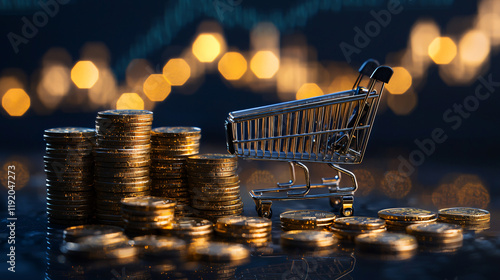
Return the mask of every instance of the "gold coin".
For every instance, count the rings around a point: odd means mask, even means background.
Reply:
[[[411,251],[416,250],[417,246],[417,241],[415,237],[407,234],[396,233],[392,233],[384,232],[386,233],[370,234],[363,234],[356,237],[355,240],[356,247],[361,251],[388,253],[395,252],[400,252]]]
[[[490,221],[490,215],[489,211],[477,208],[463,207],[456,207],[452,208],[447,208],[438,210],[439,220],[441,221],[448,220],[453,221],[476,222],[486,222]]]
[[[377,218],[369,217],[353,216],[355,217],[344,217],[336,219],[333,225],[334,228],[353,230],[365,230],[374,229],[385,228],[385,221],[381,219]]]
[[[331,232],[322,231],[314,230],[293,230],[281,234],[281,244],[284,246],[298,247],[302,248],[321,247],[325,247],[330,246],[336,243],[336,240]]]
[[[218,242],[209,242],[193,247],[193,254],[195,259],[207,261],[222,262],[240,261],[249,258],[250,254],[249,250],[242,245],[238,244],[229,244]]]
[[[427,210],[416,208],[391,208],[387,209],[379,210],[378,215],[379,217],[385,220],[411,221],[419,221],[428,220],[436,218],[436,214],[434,212]]]
[[[419,224],[411,225],[406,228],[406,232],[416,237],[418,241],[422,242],[439,243],[454,243],[461,242],[463,238],[462,231],[463,233],[462,227],[455,225],[443,223],[434,223],[432,224]]]
[[[186,217],[183,217],[175,219],[173,223],[167,227],[166,227],[161,230],[176,231],[199,231],[204,232],[208,230],[211,232],[213,227],[213,223],[210,221],[202,218]]]
[[[280,220],[282,223],[297,224],[301,225],[308,224],[319,224],[332,223],[335,219],[336,215],[334,213],[325,211],[317,210],[294,210],[292,211],[287,211],[280,214]]]
[[[247,230],[262,228],[268,228],[272,226],[272,223],[270,219],[255,217],[233,216],[225,217],[217,219],[217,225],[219,228],[238,229],[249,229]]]
[[[123,236],[123,229],[119,227],[106,225],[81,225],[77,226],[67,227],[63,232],[63,239],[67,242],[74,242],[79,239],[84,237],[96,235],[101,235],[105,236],[109,238],[113,238]]]
[[[140,197],[128,197],[121,200],[121,202],[124,208],[136,210],[157,210],[174,208],[176,205],[176,201],[158,197],[146,196]]]

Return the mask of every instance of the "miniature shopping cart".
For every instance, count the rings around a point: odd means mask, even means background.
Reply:
[[[228,152],[244,159],[284,161],[288,161],[290,166],[291,180],[285,183],[277,183],[277,188],[251,190],[250,195],[254,200],[258,215],[270,218],[272,214],[271,206],[273,201],[312,199],[329,197],[331,205],[344,216],[353,216],[354,193],[358,187],[355,175],[351,172],[338,166],[338,164],[357,164],[362,161],[385,83],[388,83],[394,71],[388,66],[379,66],[376,60],[368,60],[359,68],[359,75],[352,89],[311,98],[286,102],[239,111],[231,112],[226,122]],[[311,185],[308,167],[301,162],[325,163],[338,172],[333,178],[322,178],[322,184]],[[305,175],[305,185],[295,185],[296,178],[295,167],[301,168]],[[352,187],[340,187],[341,172],[352,179]],[[311,189],[326,188],[328,192],[317,193]],[[366,88],[360,85],[366,83]]]

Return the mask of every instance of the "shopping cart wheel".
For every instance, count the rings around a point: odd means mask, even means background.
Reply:
[[[354,212],[354,209],[351,207],[344,207],[342,206],[340,210],[341,217],[342,216],[346,217],[350,216],[353,216]]]
[[[257,204],[256,206],[256,210],[259,217],[269,218],[269,220],[272,216],[272,211],[271,207],[272,203],[271,201],[262,201],[262,202]]]
[[[342,202],[340,212],[341,215],[346,217],[349,216],[353,216],[354,212],[353,206],[354,198],[353,196],[344,196],[340,199],[342,199]]]
[[[334,212],[340,211],[340,210],[342,206],[342,201],[341,197],[330,197],[330,204],[333,209]]]

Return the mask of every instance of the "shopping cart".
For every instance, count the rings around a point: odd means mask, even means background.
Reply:
[[[329,197],[331,205],[344,216],[353,216],[354,193],[358,187],[355,175],[336,164],[356,164],[362,161],[385,83],[388,83],[394,71],[388,66],[379,66],[376,60],[368,60],[360,67],[358,77],[351,90],[339,92],[311,98],[286,102],[229,113],[229,117],[226,121],[227,147],[229,152],[244,159],[284,161],[289,161],[291,180],[285,183],[277,183],[277,188],[251,190],[250,195],[254,200],[258,215],[270,218],[272,214],[271,201],[313,199]],[[333,169],[337,171],[337,175],[332,178],[322,178],[322,184],[311,184],[308,168],[302,162],[326,163]],[[295,185],[296,178],[295,167],[301,168],[305,175],[305,185]],[[340,187],[341,173],[349,176],[352,182],[352,187]],[[328,192],[318,193],[310,190],[327,187]],[[366,87],[360,85],[364,82],[368,83]]]

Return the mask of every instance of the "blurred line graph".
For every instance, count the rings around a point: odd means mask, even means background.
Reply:
[[[123,76],[128,63],[133,59],[146,57],[150,53],[166,45],[170,44],[173,39],[184,26],[203,16],[218,19],[228,28],[239,27],[250,31],[257,23],[266,21],[271,22],[282,32],[304,26],[308,20],[321,12],[340,12],[344,9],[368,10],[387,5],[386,0],[363,0],[359,1],[341,0],[306,0],[298,2],[287,10],[259,11],[253,7],[243,7],[242,1],[228,0],[210,0],[206,1],[192,0],[176,0],[175,5],[171,2],[166,5],[162,18],[156,19],[145,34],[137,38],[135,42],[124,55],[120,57],[115,65],[114,70],[119,77]],[[400,2],[409,6],[419,8],[429,5],[429,1],[406,0]],[[431,7],[440,7],[453,5],[454,0],[434,1]]]

